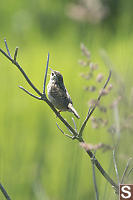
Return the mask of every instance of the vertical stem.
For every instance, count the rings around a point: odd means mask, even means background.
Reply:
[[[45,94],[46,83],[47,75],[48,68],[49,62],[49,54],[48,52],[47,62],[45,74],[44,81],[43,90],[43,94]]]
[[[118,170],[115,157],[115,150],[113,150],[113,160],[116,173],[118,184],[120,183],[119,178]]]
[[[93,180],[95,192],[96,196],[96,200],[99,200],[99,197],[98,190],[96,182],[95,169],[95,165],[94,161],[95,157],[95,153],[94,155],[94,159],[92,158],[91,160],[92,164],[93,176]]]

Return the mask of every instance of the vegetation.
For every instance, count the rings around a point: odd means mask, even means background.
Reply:
[[[110,65],[113,70],[111,82],[113,86],[112,90],[107,97],[104,97],[101,101],[104,105],[108,107],[107,112],[104,117],[110,120],[110,125],[114,124],[114,112],[108,106],[123,93],[123,97],[118,106],[121,134],[118,147],[116,153],[119,174],[121,178],[129,157],[132,157],[133,150],[132,141],[133,137],[132,130],[132,118],[127,122],[124,121],[127,116],[132,116],[132,75],[133,71],[132,67],[133,63],[132,58],[132,44],[133,40],[132,33],[132,2],[128,1],[120,0],[116,2],[111,0],[106,2],[106,5],[110,11],[108,15],[100,21],[94,24],[90,21],[75,21],[68,13],[68,9],[70,5],[70,1],[22,1],[14,1],[3,2],[0,8],[0,25],[1,29],[0,34],[0,48],[5,49],[3,39],[6,38],[12,54],[17,44],[19,46],[18,61],[38,88],[42,91],[47,55],[50,51],[50,66],[63,74],[65,83],[74,102],[74,106],[82,119],[75,119],[78,128],[80,127],[86,116],[88,108],[88,101],[97,97],[99,93],[97,90],[93,92],[85,91],[83,88],[89,85],[96,85],[96,78],[99,72],[105,75],[102,83],[97,83],[100,90],[108,74]],[[82,199],[95,199],[95,194],[92,175],[92,167],[89,158],[79,146],[76,141],[72,141],[62,135],[56,127],[57,118],[45,104],[29,97],[15,86],[22,85],[29,90],[29,87],[21,75],[12,64],[11,64],[0,54],[0,87],[1,91],[0,116],[0,176],[1,182],[7,190],[12,199],[23,199],[27,200],[32,199],[44,199],[48,200],[53,199],[73,200]],[[103,143],[113,146],[112,136],[105,127],[99,127],[95,129],[92,126],[90,121],[85,130],[84,137],[87,142],[93,144]],[[82,67],[77,60],[84,58],[79,47],[82,42],[86,45],[91,53],[91,60],[98,64],[99,68],[90,81],[83,78],[80,73],[88,73],[89,67]],[[98,159],[104,168],[117,183],[117,179],[112,161],[113,157],[112,150],[103,153],[102,150],[97,150],[96,155]],[[96,169],[96,180],[100,199],[111,199],[116,198],[114,192],[110,186]],[[72,126],[72,113],[62,113],[63,117],[67,119]],[[97,108],[93,117],[101,117],[101,112]],[[127,182],[131,182],[133,176],[131,173]],[[67,132],[64,126],[60,125],[62,129]],[[123,124],[129,125],[123,129]],[[4,196],[0,193],[0,200]],[[113,138],[117,141],[116,134]]]

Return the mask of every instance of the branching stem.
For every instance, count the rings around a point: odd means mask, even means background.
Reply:
[[[64,133],[61,128],[57,125],[57,126],[62,133],[68,137],[72,139],[76,139],[80,142],[84,142],[82,135],[83,132],[90,117],[94,111],[102,96],[102,93],[109,81],[111,76],[111,72],[110,70],[109,76],[104,86],[102,91],[99,96],[95,105],[91,108],[90,108],[86,118],[81,127],[79,133],[74,123],[75,129],[63,118],[46,96],[45,92],[46,84],[47,73],[48,69],[49,59],[49,53],[48,55],[46,69],[45,73],[43,89],[43,93],[40,92],[31,81],[20,65],[19,65],[17,61],[16,62],[17,56],[18,48],[16,48],[14,56],[14,59],[12,59],[5,39],[5,43],[8,54],[6,53],[0,48],[0,52],[17,67],[24,77],[29,84],[33,89],[40,97],[38,97],[28,91],[21,86],[19,87],[29,95],[39,100],[46,102],[51,109],[65,126],[66,126],[73,135],[71,136]],[[118,185],[110,178],[110,177],[105,171],[100,164],[97,159],[96,159],[94,154],[90,150],[86,150],[87,153],[92,160],[93,158],[93,161],[95,165],[100,172],[105,178],[114,188],[116,192],[117,194],[119,189]]]

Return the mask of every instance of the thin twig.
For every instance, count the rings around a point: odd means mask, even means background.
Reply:
[[[9,57],[12,58],[7,44],[6,39],[4,39],[5,44],[7,51]]]
[[[63,134],[64,135],[67,137],[71,138],[72,140],[73,138],[73,136],[71,136],[67,134],[66,135],[62,129],[61,129],[57,123],[56,124],[58,128]]]
[[[127,175],[127,179],[128,178],[130,174],[133,170],[133,166],[129,171]]]
[[[66,127],[70,133],[72,136],[73,134],[69,128],[67,127]]]
[[[113,160],[116,173],[118,184],[120,183],[119,178],[118,170],[115,157],[115,150],[113,150]]]
[[[27,90],[21,86],[18,87],[28,94],[33,97],[39,100],[42,100],[41,97],[36,96],[31,93]]]
[[[87,115],[87,116],[81,127],[80,131],[79,132],[79,137],[82,137],[82,134],[86,125],[89,118],[88,117],[90,113],[91,109],[91,107],[90,107],[88,112]]]
[[[126,166],[122,176],[121,183],[122,185],[124,181],[124,179],[125,177],[129,167],[130,161],[131,163],[132,158],[129,158]]]
[[[18,47],[16,47],[14,55],[14,61],[16,61],[18,51]]]
[[[46,88],[46,84],[47,74],[49,62],[49,54],[48,52],[47,62],[45,74],[44,80],[43,91],[43,95],[46,95],[45,88]]]
[[[88,112],[87,115],[87,116],[81,127],[80,131],[79,132],[79,136],[82,137],[82,134],[87,123],[89,118],[88,119],[91,109],[91,107],[90,107]]]
[[[72,118],[73,123],[74,125],[76,133],[77,131],[77,129],[75,121],[73,117]]]
[[[8,194],[0,182],[0,189],[3,194],[7,200],[11,200],[11,199]]]
[[[111,77],[111,70],[110,70],[108,78],[99,96],[98,97],[98,98],[95,104],[92,108],[93,109],[90,108],[89,110],[86,118],[82,125],[82,126],[79,132],[79,137],[82,137],[82,134],[87,123],[89,119],[93,113],[99,102],[103,94],[103,92],[107,85]]]
[[[96,196],[96,200],[99,200],[98,188],[97,187],[96,181],[95,168],[95,160],[94,162],[95,158],[95,154],[94,152],[94,156],[91,160],[92,164],[93,178],[94,187]]]

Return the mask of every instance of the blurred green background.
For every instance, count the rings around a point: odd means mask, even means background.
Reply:
[[[132,9],[133,5],[132,1],[117,0],[93,1],[88,0],[84,1],[68,0],[31,0],[15,0],[11,1],[7,0],[2,2],[0,8],[0,48],[5,49],[4,42],[4,38],[6,38],[12,56],[17,45],[19,48],[18,57],[18,61],[35,85],[42,91],[44,74],[48,51],[50,54],[50,66],[54,69],[60,71],[64,77],[65,84],[74,102],[74,106],[82,118],[79,120],[75,119],[78,129],[87,115],[88,106],[87,102],[92,98],[98,96],[98,90],[94,93],[84,92],[83,87],[89,83],[80,76],[80,73],[86,72],[90,69],[81,67],[77,61],[83,57],[79,46],[82,42],[87,46],[91,53],[93,61],[98,64],[102,73],[107,77],[109,69],[105,65],[100,53],[102,48],[105,50],[114,66],[116,73],[124,82],[126,96],[128,101],[130,97],[130,92],[133,84],[132,80],[133,68],[133,25],[132,21],[133,15]],[[59,122],[55,115],[45,103],[36,100],[27,95],[16,86],[21,85],[33,92],[20,73],[3,55],[0,55],[0,89],[1,93],[0,108],[0,180],[9,193],[12,199],[39,200],[80,200],[95,199],[95,194],[93,184],[91,162],[88,156],[76,141],[71,141],[60,133],[56,126],[56,121],[67,132],[66,128]],[[126,134],[122,134],[119,148],[120,150],[118,165],[120,175],[121,176],[128,159],[133,154],[132,139],[132,131],[126,131]],[[93,129],[90,122],[85,130],[84,135],[86,142],[95,144],[101,142],[112,145],[111,136],[107,133],[107,129],[103,128]],[[112,151],[104,153],[100,149],[96,155],[105,170],[109,172],[110,176],[117,182],[112,161]],[[97,181],[100,199],[115,199],[114,193],[110,185],[105,186],[106,182],[99,172],[96,170]],[[111,100],[117,96],[117,88],[122,85],[117,85],[112,77],[111,83],[114,84],[114,92],[107,97],[103,98],[103,102],[108,105]],[[126,112],[132,111],[132,100],[131,106],[128,110],[128,102],[123,105],[121,115]],[[61,113],[73,126],[71,118],[73,115],[70,113]],[[113,120],[113,114],[109,109],[105,117]],[[101,115],[96,109],[94,116]],[[5,198],[0,193],[0,200]],[[93,78],[93,85],[97,81]],[[102,87],[103,83],[98,87]]]

